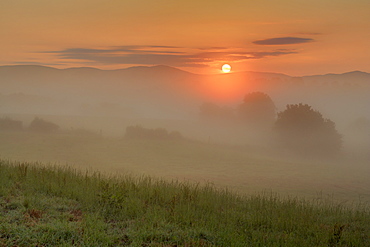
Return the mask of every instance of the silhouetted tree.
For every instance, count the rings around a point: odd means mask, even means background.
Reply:
[[[239,105],[238,110],[238,114],[239,118],[251,125],[261,126],[266,125],[271,125],[274,123],[276,115],[276,108],[274,103],[270,97],[266,94],[261,92],[254,92],[247,94],[244,98],[243,103]]]
[[[32,122],[31,122],[29,126],[29,130],[39,132],[45,132],[49,133],[52,132],[56,132],[59,128],[60,127],[56,124],[42,119],[37,117],[36,116]]]
[[[285,111],[278,113],[278,117],[275,124],[275,128],[279,141],[284,144],[288,148],[302,154],[314,154],[329,155],[340,151],[342,143],[341,136],[335,128],[335,123],[328,119],[324,119],[321,113],[313,109],[308,104],[297,104],[287,105],[287,109]]]

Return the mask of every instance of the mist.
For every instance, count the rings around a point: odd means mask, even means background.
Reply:
[[[365,174],[369,174],[370,148],[370,74],[358,72],[297,77],[275,73],[250,72],[210,75],[194,74],[167,66],[139,67],[117,70],[103,70],[88,68],[57,69],[39,66],[1,66],[0,71],[0,114],[1,156],[6,159],[32,161],[72,165],[84,169],[96,169],[109,173],[125,173],[144,174],[163,178],[213,183],[217,186],[225,186],[239,192],[270,190],[289,194],[316,198],[318,194],[333,195],[342,201],[363,197],[370,200],[370,184]],[[314,134],[303,137],[304,128],[294,134],[286,134],[286,129],[278,130],[277,121],[287,109],[287,105],[309,106],[311,110],[306,110],[315,117],[320,115],[324,125],[337,133],[338,141],[332,141],[325,131],[320,134],[320,141],[316,143]]]

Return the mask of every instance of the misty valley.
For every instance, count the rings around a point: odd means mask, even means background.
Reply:
[[[299,242],[307,246],[363,246],[369,243],[370,163],[370,96],[370,74],[359,72],[302,77],[291,77],[283,74],[247,72],[213,75],[197,75],[166,66],[138,67],[112,71],[87,68],[60,69],[38,66],[1,66],[0,74],[0,246],[144,246],[276,246],[296,246]]]
[[[241,193],[266,190],[311,197],[319,195],[331,196],[339,200],[370,200],[369,180],[370,120],[369,104],[370,75],[362,72],[353,72],[340,75],[329,74],[320,76],[292,77],[282,74],[246,72],[218,75],[199,75],[164,66],[142,67],[108,71],[88,68],[60,69],[37,66],[1,66],[0,70],[1,154],[2,159],[29,161],[76,166],[82,169],[94,169],[110,173],[125,173],[142,174],[169,179],[177,179],[225,186]]]

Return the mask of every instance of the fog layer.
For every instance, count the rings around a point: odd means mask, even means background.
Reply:
[[[213,75],[197,75],[166,66],[138,67],[120,70],[107,71],[89,68],[59,69],[37,66],[1,66],[0,71],[0,133],[2,140],[0,151],[3,158],[63,163],[112,172],[132,172],[171,178],[188,179],[201,182],[209,181],[241,191],[248,191],[268,189],[310,195],[320,192],[337,193],[346,198],[354,198],[359,195],[370,197],[369,185],[364,175],[369,172],[370,151],[370,73],[356,72],[300,77],[271,73],[247,72]],[[303,121],[303,115],[295,115],[302,125],[296,125],[289,118],[288,109],[302,111],[308,119]],[[278,120],[286,127],[288,122],[290,127],[279,129]],[[291,128],[299,128],[292,135]],[[327,148],[337,144],[338,148]],[[49,128],[53,123],[57,128]],[[285,143],[295,143],[292,147]],[[322,152],[312,152],[316,148]]]

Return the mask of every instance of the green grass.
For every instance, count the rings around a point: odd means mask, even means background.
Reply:
[[[219,145],[188,141],[130,140],[119,138],[102,138],[98,136],[80,135],[64,133],[42,134],[23,132],[0,132],[0,154],[2,159],[31,162],[66,164],[83,170],[90,169],[105,173],[124,174],[128,173],[137,174],[144,174],[169,180],[182,180],[203,183],[210,182],[221,188],[227,187],[234,191],[245,194],[264,190],[277,192],[282,195],[292,195],[307,198],[315,198],[329,195],[339,202],[346,201],[349,205],[360,200],[370,202],[370,182],[368,174],[370,174],[369,160],[358,160],[345,157],[335,161],[301,160],[294,159],[283,153],[276,153],[250,146],[237,146]]]
[[[339,205],[317,201],[306,201],[294,198],[282,198],[275,194],[262,194],[247,196],[232,193],[224,189],[217,189],[212,186],[178,182],[174,180],[170,182],[148,177],[119,176],[115,177],[104,176],[97,172],[85,172],[67,167],[47,166],[36,164],[11,162],[2,160],[0,164],[0,246],[370,246],[370,215],[368,204],[349,209]]]

